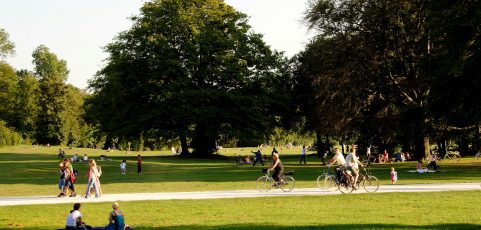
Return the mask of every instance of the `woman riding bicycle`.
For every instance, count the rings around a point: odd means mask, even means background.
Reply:
[[[278,153],[274,153],[272,157],[273,158],[273,162],[271,166],[266,170],[271,171],[273,171],[272,177],[275,181],[279,183],[283,183],[283,176],[284,168],[282,163],[279,157]]]

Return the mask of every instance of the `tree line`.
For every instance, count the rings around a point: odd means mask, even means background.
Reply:
[[[37,143],[88,145],[125,148],[131,144],[136,149],[159,149],[175,143],[182,146],[182,155],[204,156],[216,151],[217,146],[252,146],[260,143],[283,144],[293,139],[314,140],[320,151],[332,141],[379,145],[385,148],[401,147],[421,157],[428,153],[431,145],[436,144],[444,150],[454,143],[465,152],[477,150],[479,142],[479,124],[481,120],[480,57],[481,7],[479,1],[363,0],[310,0],[304,21],[316,35],[302,51],[290,59],[264,42],[262,36],[252,31],[247,16],[220,0],[153,0],[144,4],[139,15],[132,17],[133,26],[104,47],[109,56],[104,67],[89,81],[88,93],[65,83],[68,73],[65,61],[59,59],[44,46],[39,46],[33,53],[35,71],[15,70],[2,60],[0,72],[2,83],[0,125],[19,141],[28,139]],[[4,58],[13,51],[14,46],[8,39],[8,34],[2,30],[0,41],[0,57]]]

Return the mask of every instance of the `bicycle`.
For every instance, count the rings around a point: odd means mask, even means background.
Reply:
[[[378,179],[374,176],[372,174],[369,168],[367,167],[362,167],[363,171],[360,173],[357,184],[358,184],[358,188],[361,183],[365,191],[369,193],[372,193],[377,191],[379,187],[379,183]]]
[[[444,154],[444,159],[455,160],[457,162],[459,162],[461,158],[461,156],[459,152],[460,151],[447,151],[445,155]]]
[[[379,182],[377,178],[371,174],[370,170],[366,169],[368,167],[363,167],[362,169],[363,171],[359,173],[358,182],[357,180],[356,187],[359,188],[362,184],[362,186],[366,192],[371,193],[375,192],[378,190],[379,186]],[[348,170],[343,171],[345,172],[340,173],[340,177],[337,181],[338,189],[339,189],[341,193],[351,193],[354,189],[353,183],[354,177]]]
[[[292,191],[295,185],[295,179],[290,175],[294,175],[294,171],[287,171],[284,173],[284,177],[282,182],[276,182],[272,177],[271,172],[266,169],[262,169],[264,176],[259,177],[256,182],[256,186],[258,191],[263,192],[267,192],[273,187],[278,189],[282,189],[284,192],[288,192]]]
[[[318,187],[322,190],[332,191],[336,191],[338,188],[338,187],[335,181],[335,175],[331,173],[330,167],[333,165],[328,165],[328,168],[324,170],[324,172],[320,175],[317,178],[317,183]]]

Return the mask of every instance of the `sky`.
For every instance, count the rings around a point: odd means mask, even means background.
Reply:
[[[16,54],[7,58],[7,62],[17,69],[24,69],[33,70],[32,53],[38,45],[45,45],[60,59],[66,60],[69,73],[67,82],[79,88],[84,89],[88,87],[88,81],[104,66],[107,55],[102,48],[113,40],[118,33],[129,29],[133,23],[128,18],[139,13],[139,9],[147,0],[2,0],[0,10],[0,28],[4,28],[9,35],[10,41],[14,42]],[[290,57],[302,50],[312,36],[302,22],[302,17],[307,5],[308,0],[225,0],[226,3],[249,16],[249,23],[252,27],[253,31],[264,35],[264,41],[274,49],[285,52],[286,56]]]

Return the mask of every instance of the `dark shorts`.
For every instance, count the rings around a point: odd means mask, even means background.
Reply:
[[[281,178],[283,178],[283,170],[274,170],[273,174],[272,175],[273,179],[276,181],[280,181]]]

